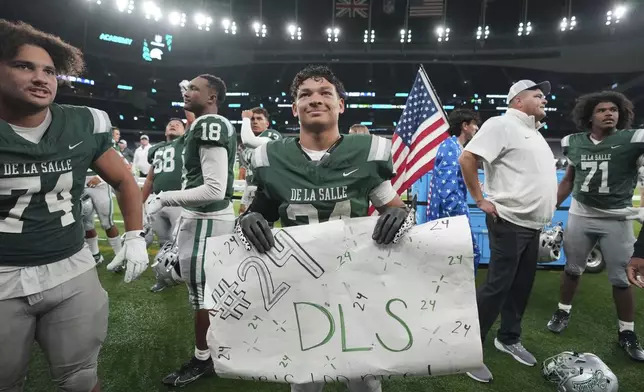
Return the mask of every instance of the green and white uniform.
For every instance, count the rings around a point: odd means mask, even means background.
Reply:
[[[94,258],[85,243],[80,198],[85,186],[87,170],[111,146],[110,122],[106,113],[92,108],[51,104],[44,123],[34,128],[23,128],[0,121],[0,315],[3,325],[0,329],[0,388],[22,390],[29,361],[29,354],[36,338],[48,358],[52,375],[61,390],[91,390],[97,382],[97,356],[107,333],[108,300],[96,273]]]
[[[241,200],[242,205],[248,206],[252,203],[257,187],[254,181],[254,177],[251,162],[254,149],[247,147],[240,152],[240,166],[245,167],[246,169],[245,182],[246,182]],[[271,129],[262,132],[258,137],[264,137],[273,140],[279,140],[283,138],[279,132]]]
[[[182,189],[183,154],[184,148],[184,135],[171,141],[157,144],[152,147],[148,153],[148,162],[154,172],[153,189],[153,194],[157,194],[163,192]],[[168,206],[163,208],[151,217],[151,226],[153,231],[157,236],[161,245],[174,238],[171,237],[175,230],[183,208],[176,206]]]
[[[568,226],[565,231],[564,246],[567,262],[565,271],[576,276],[582,274],[586,265],[586,258],[594,246],[598,241],[607,265],[609,279],[613,285],[623,287],[628,284],[624,269],[632,254],[635,240],[632,229],[632,223],[625,218],[635,215],[636,211],[632,206],[633,191],[636,185],[638,172],[638,159],[644,152],[644,129],[638,130],[617,130],[600,142],[591,138],[589,133],[579,133],[566,136],[561,141],[563,151],[575,173]]]
[[[393,199],[396,195],[390,182],[394,175],[391,157],[391,141],[381,137],[369,135],[346,135],[329,151],[308,151],[300,146],[298,138],[288,138],[258,147],[254,152],[253,165],[258,192],[263,192],[268,199],[279,203],[279,216],[283,226],[312,224],[335,219],[367,216],[370,201],[378,208]]]
[[[203,309],[205,278],[204,274],[205,246],[207,238],[233,232],[235,215],[232,202],[236,145],[237,141],[234,127],[225,117],[218,115],[205,115],[195,119],[190,129],[184,136],[184,191],[194,189],[204,185],[205,181],[204,177],[218,171],[226,178],[215,178],[222,187],[224,194],[223,200],[213,201],[197,206],[184,207],[181,216],[178,240],[181,275],[187,283],[190,302],[195,309]],[[220,167],[210,167],[213,163],[201,158],[215,151],[220,157],[225,150],[226,162],[215,162]]]
[[[345,135],[337,144],[328,151],[309,151],[300,146],[298,138],[289,138],[263,145],[255,150],[252,161],[258,190],[262,196],[279,205],[278,212],[283,226],[314,224],[336,219],[367,216],[370,201],[377,207],[385,205],[397,196],[390,181],[394,176],[391,154],[391,141],[381,137],[369,135]],[[351,391],[381,391],[380,381],[376,380],[351,381],[349,387]],[[324,384],[291,385],[291,392],[321,392]]]

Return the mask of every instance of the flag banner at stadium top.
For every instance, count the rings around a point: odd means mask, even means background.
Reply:
[[[369,18],[369,0],[335,0],[336,17],[343,17],[356,18],[354,17]]]
[[[409,17],[421,17],[438,16],[442,16],[444,9],[444,0],[410,0],[409,7]]]
[[[457,374],[479,367],[483,363],[474,279],[472,245],[469,224],[465,215],[428,222],[412,227],[397,244],[379,245],[370,237],[378,218],[370,217],[332,220],[328,222],[273,230],[276,246],[267,253],[245,250],[236,234],[207,238],[204,270],[205,276],[204,300],[211,317],[207,340],[216,372],[220,377],[295,384],[311,382],[338,383],[351,379],[385,379],[417,376]]]
[[[392,182],[394,188],[399,195],[410,188],[412,184],[429,171],[433,169],[434,162],[440,143],[448,137],[449,124],[446,115],[430,81],[422,65],[418,72],[414,83],[407,99],[405,107],[392,137],[392,157],[394,170],[396,174]]]

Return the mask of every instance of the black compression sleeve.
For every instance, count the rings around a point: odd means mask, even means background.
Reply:
[[[249,207],[248,206],[247,212],[255,212],[259,213],[269,222],[276,222],[279,218],[279,202],[269,198],[264,191],[264,190],[258,187],[253,201]]]

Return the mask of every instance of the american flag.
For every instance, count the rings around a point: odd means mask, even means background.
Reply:
[[[368,18],[369,12],[369,0],[335,0],[336,17],[350,17],[352,18],[358,16],[364,18]]]
[[[409,16],[413,17],[442,16],[444,8],[444,0],[410,0],[409,9]]]
[[[416,79],[407,99],[405,107],[392,137],[392,156],[394,170],[396,174],[392,181],[393,186],[399,195],[409,188],[421,177],[432,169],[439,145],[448,137],[449,122],[422,66],[418,72]]]

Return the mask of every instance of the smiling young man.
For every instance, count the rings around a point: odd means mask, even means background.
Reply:
[[[142,208],[138,186],[117,152],[111,148],[110,122],[106,113],[93,108],[55,104],[59,74],[78,76],[85,65],[80,50],[27,24],[0,21],[0,160],[3,166],[0,177],[0,391],[23,391],[34,340],[38,343],[46,355],[54,382],[58,389],[71,392],[98,392],[97,359],[108,328],[108,298],[97,276],[94,258],[85,243],[80,200],[89,166],[119,192],[119,201],[126,227],[123,247],[118,256],[127,260],[126,283],[136,278],[147,268],[148,258],[142,233]]]
[[[629,129],[633,119],[633,104],[623,95],[616,92],[600,92],[580,97],[573,111],[573,117],[578,128],[584,132],[563,137],[561,144],[569,164],[557,194],[557,205],[561,204],[572,192],[572,198],[567,226],[564,235],[564,250],[566,258],[566,265],[561,277],[560,295],[558,307],[547,325],[549,330],[555,333],[561,333],[568,325],[574,296],[586,264],[588,255],[598,241],[607,267],[609,280],[613,288],[613,295],[618,317],[618,342],[631,358],[638,361],[644,361],[644,353],[634,331],[634,298],[625,269],[633,253],[634,237],[631,218],[638,215],[631,202],[637,177],[638,166],[637,160],[644,151],[644,129],[635,130]]]
[[[394,176],[391,155],[391,142],[384,138],[368,135],[340,135],[338,124],[339,115],[344,112],[344,85],[326,66],[308,66],[295,76],[291,88],[293,114],[300,122],[299,138],[288,138],[262,145],[255,150],[252,162],[258,187],[256,197],[246,213],[239,220],[239,225],[244,237],[260,252],[265,252],[275,245],[267,221],[273,222],[280,218],[283,226],[315,224],[337,219],[367,216],[370,201],[381,213],[371,238],[381,245],[391,243],[396,235],[404,233],[403,224],[413,218],[392,186],[390,180]],[[349,389],[354,392],[380,392],[380,381],[371,380],[366,382],[353,381],[349,383]],[[291,386],[291,392],[321,392],[325,384],[304,384]],[[316,200],[302,196],[314,194],[322,196]]]
[[[234,128],[228,119],[218,114],[218,108],[226,98],[226,85],[220,78],[204,73],[190,81],[184,93],[184,109],[194,114],[195,118],[184,138],[184,159],[185,187],[181,190],[175,190],[158,193],[149,198],[146,204],[146,213],[152,216],[163,208],[170,206],[183,206],[180,220],[177,240],[181,275],[188,286],[189,300],[194,310],[195,351],[193,357],[176,371],[165,377],[162,382],[167,385],[181,387],[200,378],[214,374],[214,368],[207,343],[206,336],[210,322],[208,310],[204,308],[204,295],[205,277],[203,273],[203,265],[205,258],[205,244],[207,238],[232,233],[235,219],[232,201],[234,175],[233,171],[237,141]]]
[[[550,91],[550,82],[544,82],[537,84],[529,80],[521,80],[510,87],[507,99],[509,108],[505,114],[488,119],[464,149],[459,161],[464,180],[470,193],[480,209],[486,213],[486,224],[488,229],[491,255],[486,281],[477,289],[477,300],[481,337],[483,342],[500,313],[501,325],[494,342],[495,348],[510,355],[521,364],[534,367],[537,362],[533,355],[524,348],[521,342],[521,323],[531,292],[536,272],[540,231],[546,224],[550,223],[555,211],[557,184],[555,160],[551,149],[539,130],[545,117],[546,96]],[[480,382],[490,382],[494,376],[484,364],[481,368],[468,372],[468,376]],[[483,197],[478,177],[477,162],[483,161],[487,199]]]

